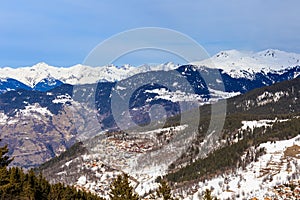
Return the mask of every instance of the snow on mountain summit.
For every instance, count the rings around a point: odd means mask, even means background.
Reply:
[[[46,79],[56,79],[68,84],[76,85],[77,84],[91,84],[95,83],[99,81],[107,81],[112,82],[122,80],[139,73],[150,71],[163,70],[167,71],[168,70],[174,69],[179,66],[172,63],[163,64],[152,66],[148,66],[144,65],[140,67],[135,67],[130,65],[126,65],[119,67],[114,65],[110,65],[98,67],[92,67],[79,64],[67,68],[61,67],[57,67],[51,66],[45,63],[41,62],[30,67],[12,68],[8,67],[0,68],[0,78],[13,78],[31,87],[33,87],[40,82]]]
[[[243,76],[243,72],[247,71],[249,73],[253,73],[262,71],[266,72],[273,71],[279,71],[287,68],[296,66],[300,64],[300,54],[284,52],[284,51],[273,49],[268,49],[263,51],[257,52],[245,52],[241,51],[233,50],[222,51],[208,59],[201,61],[192,63],[201,66],[205,66],[210,68],[214,68],[221,69],[225,72],[235,77],[239,76],[239,75]]]

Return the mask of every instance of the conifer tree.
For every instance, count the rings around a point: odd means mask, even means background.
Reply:
[[[203,196],[202,200],[217,200],[217,198],[212,196],[211,191],[212,190],[206,189]]]
[[[4,154],[7,154],[9,150],[8,151],[8,146],[6,145],[2,147],[0,147],[0,168],[7,167],[13,160],[13,158],[8,158],[10,157]],[[0,140],[1,142],[1,138]]]
[[[134,190],[132,186],[130,186],[129,180],[129,176],[126,174],[122,174],[124,175],[118,175],[116,179],[111,183],[110,188],[111,191],[109,193],[110,200],[138,200],[139,198],[139,197],[134,191]]]
[[[5,146],[1,147],[0,148],[0,198],[5,195],[6,192],[11,188],[10,181],[11,177],[9,175],[6,167],[9,165],[12,160],[6,155],[4,155],[8,153],[8,148],[6,144]],[[1,142],[1,138],[0,140]]]
[[[176,200],[176,199],[172,197],[170,185],[169,187],[168,183],[164,180],[163,179],[160,183],[160,185],[158,189],[156,191],[156,198],[160,198],[164,200]]]

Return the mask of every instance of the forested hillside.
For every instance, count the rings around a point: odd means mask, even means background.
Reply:
[[[80,190],[78,190],[71,186],[67,186],[61,183],[51,184],[41,175],[43,174],[35,175],[34,170],[29,170],[28,172],[24,172],[23,169],[17,167],[7,168],[8,164],[13,160],[6,155],[8,151],[7,145],[0,148],[0,199],[3,200],[67,200],[75,199],[86,200],[101,200],[103,199],[94,194]]]

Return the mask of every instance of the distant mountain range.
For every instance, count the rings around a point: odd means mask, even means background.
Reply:
[[[227,91],[245,92],[253,88],[271,84],[280,81],[295,78],[300,74],[299,70],[300,54],[290,53],[278,50],[269,49],[258,53],[248,52],[242,52],[235,50],[223,51],[213,56],[209,59],[198,62],[192,63],[201,73],[205,73],[206,71],[219,70],[211,73],[221,72],[223,79],[229,79],[224,81]],[[167,63],[153,66],[145,65],[139,67],[135,67],[130,65],[125,65],[120,67],[112,65],[95,67],[91,67],[82,65],[77,65],[66,68],[50,66],[45,63],[39,63],[31,67],[11,68],[8,67],[0,68],[0,93],[13,90],[20,89],[42,91],[46,91],[61,85],[62,83],[74,85],[93,84],[99,82],[116,82],[127,78],[137,74],[153,71],[168,71],[177,69],[181,66],[171,63]],[[235,78],[239,86],[233,88],[228,84]],[[250,84],[248,88],[242,89],[245,87]],[[212,82],[217,81],[212,79]],[[243,84],[243,81],[248,82]]]

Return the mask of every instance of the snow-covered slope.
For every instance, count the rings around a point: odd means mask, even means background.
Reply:
[[[105,66],[99,67],[91,67],[80,64],[66,68],[50,66],[45,63],[39,63],[31,67],[12,68],[8,67],[0,68],[0,78],[13,78],[20,81],[25,84],[29,86],[33,87],[42,80],[47,78],[51,78],[59,80],[65,83],[74,85],[79,84],[90,84],[95,83],[99,81],[118,81],[139,73],[155,70],[170,70],[175,68],[179,66],[172,63],[168,63],[155,66],[144,65],[140,67],[136,67],[128,65],[126,65],[119,67],[112,65]]]
[[[291,139],[280,141],[263,143],[256,149],[265,148],[266,154],[258,158],[257,162],[252,162],[243,169],[238,169],[232,173],[219,176],[205,182],[199,182],[199,188],[197,192],[191,196],[185,199],[187,200],[199,200],[205,189],[210,189],[214,195],[223,200],[228,199],[250,199],[254,198],[263,199],[267,198],[270,199],[283,199],[274,188],[274,186],[286,183],[292,180],[294,181],[299,179],[299,163],[300,137],[299,135]],[[247,124],[250,126],[257,122],[248,121]],[[261,120],[261,125],[270,126],[262,120]],[[293,198],[285,198],[288,199],[295,199]]]
[[[214,68],[221,69],[233,77],[246,77],[250,74],[257,72],[261,72],[262,71],[266,73],[270,71],[280,71],[295,66],[300,65],[300,54],[286,52],[278,50],[272,49],[268,49],[263,51],[257,52],[245,52],[234,50],[221,51],[217,54],[213,56],[209,59],[198,62],[192,63],[201,66],[205,66],[210,68]]]

